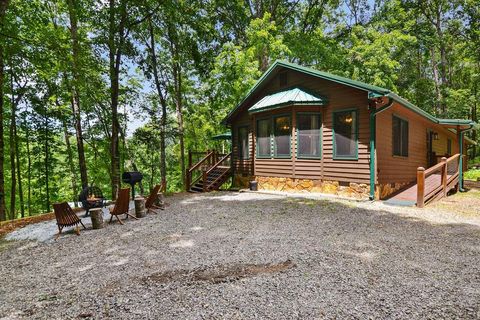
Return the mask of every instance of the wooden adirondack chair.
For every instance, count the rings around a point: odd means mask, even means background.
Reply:
[[[80,233],[78,226],[78,223],[82,225],[84,229],[86,229],[85,225],[84,225],[79,217],[74,213],[72,209],[66,201],[61,203],[53,204],[55,217],[56,217],[57,224],[59,231],[55,238],[57,240],[61,233],[64,227],[77,226],[75,230],[78,236]]]
[[[118,195],[117,199],[113,208],[114,209],[110,209],[111,218],[110,219],[110,223],[111,223],[114,216],[115,216],[118,221],[123,225],[124,224],[119,217],[119,215],[121,215],[125,214],[128,219],[129,215],[131,217],[138,220],[136,217],[129,213],[129,204],[130,200],[129,195],[130,191],[129,187],[124,189],[120,189]]]
[[[161,185],[156,185],[149,195],[145,203],[145,208],[147,209],[147,213],[150,211],[154,212],[155,214],[159,213],[155,210],[159,209],[163,210],[165,208],[160,207],[155,205],[155,201],[157,200],[159,191],[160,191]]]

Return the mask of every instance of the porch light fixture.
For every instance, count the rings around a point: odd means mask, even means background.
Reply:
[[[346,124],[351,124],[353,120],[353,119],[351,114],[350,114],[346,115],[347,116],[341,118],[341,121]]]
[[[433,135],[433,140],[439,140],[439,136],[437,132],[434,132]]]

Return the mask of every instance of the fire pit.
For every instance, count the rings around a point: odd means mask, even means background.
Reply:
[[[85,216],[89,216],[89,210],[93,208],[101,208],[105,207],[106,203],[106,200],[101,191],[98,187],[94,186],[90,186],[83,189],[79,196],[79,200],[82,204],[83,209],[86,211]]]

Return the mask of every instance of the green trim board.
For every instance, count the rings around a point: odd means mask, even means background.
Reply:
[[[376,138],[376,116],[389,108],[393,105],[393,99],[389,97],[387,104],[386,104],[378,109],[371,111],[369,117],[370,139],[369,143],[370,147],[370,179],[370,193],[369,197],[371,201],[375,199],[375,182],[376,175],[375,168]]]
[[[460,125],[471,126],[475,124],[472,120],[452,119],[439,119],[409,102],[388,89],[369,84],[359,81],[321,71],[315,70],[315,69],[284,61],[276,60],[260,78],[236,107],[229,112],[222,122],[225,124],[229,124],[230,119],[235,113],[253,94],[277,68],[285,68],[337,83],[339,83],[347,86],[366,91],[369,98],[373,98],[386,97],[391,98],[403,106],[411,110],[434,123],[446,125]]]
[[[323,152],[322,148],[323,136],[323,124],[322,113],[320,112],[296,112],[296,128],[295,126],[296,132],[296,155],[297,159],[310,159],[319,160],[322,158]],[[299,116],[303,116],[301,115],[315,115],[319,117],[319,125],[320,123],[319,132],[319,156],[305,155],[300,154],[299,149]]]
[[[358,117],[359,113],[358,108],[350,108],[344,109],[336,110],[332,112],[332,134],[333,156],[333,160],[358,160],[358,140],[359,124]],[[345,155],[337,155],[335,133],[335,115],[339,113],[346,113],[350,112],[355,116],[354,121],[355,129],[354,127],[355,133],[354,131],[355,139],[355,154],[351,156]]]

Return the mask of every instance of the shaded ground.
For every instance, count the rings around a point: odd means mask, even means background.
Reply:
[[[365,318],[480,318],[480,223],[477,217],[449,216],[447,212],[388,207],[378,204],[249,193],[217,193],[200,195],[182,195],[169,198],[171,206],[159,215],[151,215],[138,221],[128,220],[125,225],[112,224],[101,230],[87,230],[78,237],[70,234],[62,237],[56,242],[18,241],[0,243],[0,318],[19,319],[109,318],[116,319],[237,319],[268,318],[272,319]]]
[[[459,192],[440,201],[429,205],[429,210],[439,209],[447,211],[453,212],[458,215],[462,215],[466,217],[480,217],[480,189],[475,188],[471,188],[466,190],[466,192]]]

